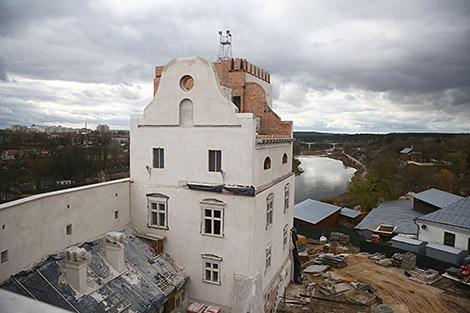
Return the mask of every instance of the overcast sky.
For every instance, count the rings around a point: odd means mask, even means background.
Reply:
[[[175,57],[198,55],[214,61],[217,57],[220,30],[230,29],[233,35],[233,56],[243,58],[269,71],[274,91],[273,107],[283,120],[293,120],[295,130],[309,130],[331,132],[470,132],[470,0],[360,1],[356,0],[332,1],[176,1],[172,0],[144,1],[51,1],[0,0],[0,129],[14,124],[83,127],[85,122],[93,128],[99,124],[106,124],[113,128],[128,129],[129,114],[140,114],[152,98],[154,65],[163,65]]]

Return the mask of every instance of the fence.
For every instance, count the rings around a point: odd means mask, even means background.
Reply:
[[[377,252],[385,254],[387,257],[391,257],[395,253],[401,253],[403,254],[409,251],[378,243],[361,240],[359,245],[361,253],[362,252],[374,253]],[[456,267],[456,265],[435,259],[427,256],[423,254],[413,253],[417,256],[416,261],[416,265],[421,268],[426,269],[432,268],[442,273],[449,267]]]
[[[350,236],[350,243],[356,246],[359,246],[362,237],[358,234],[346,228],[340,227],[298,227],[297,230],[298,234],[302,234],[308,238],[318,239],[322,236],[329,238],[332,232],[338,232],[346,234]]]

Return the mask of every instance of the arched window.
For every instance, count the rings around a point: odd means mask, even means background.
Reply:
[[[192,101],[188,99],[184,99],[180,104],[179,110],[180,124],[181,125],[192,125],[193,123],[193,105]]]
[[[266,157],[264,161],[264,167],[265,171],[266,169],[270,169],[271,167],[271,159],[268,157]]]
[[[288,157],[286,153],[285,152],[282,159],[282,163],[285,164],[288,162]]]

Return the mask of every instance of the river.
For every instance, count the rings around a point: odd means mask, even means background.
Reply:
[[[341,161],[321,156],[311,156],[303,155],[301,156],[296,156],[301,162],[300,167],[305,171],[300,175],[296,176],[295,191],[295,202],[296,204],[308,198],[316,200],[320,200],[326,198],[336,197],[347,191],[347,184],[356,171],[354,168],[345,166]]]

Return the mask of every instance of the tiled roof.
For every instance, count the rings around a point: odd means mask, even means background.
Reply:
[[[172,291],[180,289],[189,278],[181,267],[175,264],[169,256],[164,253],[157,256],[152,255],[149,245],[143,240],[132,235],[132,231],[126,228],[127,242],[124,248],[126,270],[120,274],[110,266],[104,258],[103,243],[101,239],[86,243],[81,246],[92,255],[87,269],[88,291],[83,295],[78,295],[65,279],[65,267],[64,254],[51,255],[32,270],[19,273],[9,278],[0,288],[8,290],[70,311],[81,312],[151,312],[158,311],[167,300],[166,296]]]
[[[417,234],[417,226],[413,220],[416,217],[424,214],[413,210],[413,203],[410,201],[386,201],[381,203],[378,207],[372,210],[355,228],[361,230],[365,229],[374,231],[380,224],[396,226],[395,233],[413,234]]]
[[[444,208],[453,203],[463,199],[463,197],[450,193],[436,189],[432,188],[422,192],[418,193],[413,196],[414,198],[432,205],[439,208]]]
[[[361,212],[347,208],[342,208],[340,214],[340,215],[351,218],[355,218],[359,216],[361,213]]]
[[[451,204],[445,208],[441,209],[420,217],[416,219],[422,221],[427,221],[443,225],[445,227],[451,228],[462,231],[470,233],[470,197],[467,197],[460,200]]]
[[[316,224],[321,221],[338,211],[342,209],[337,206],[310,199],[307,199],[302,202],[294,206],[294,217],[298,219],[312,224]]]

